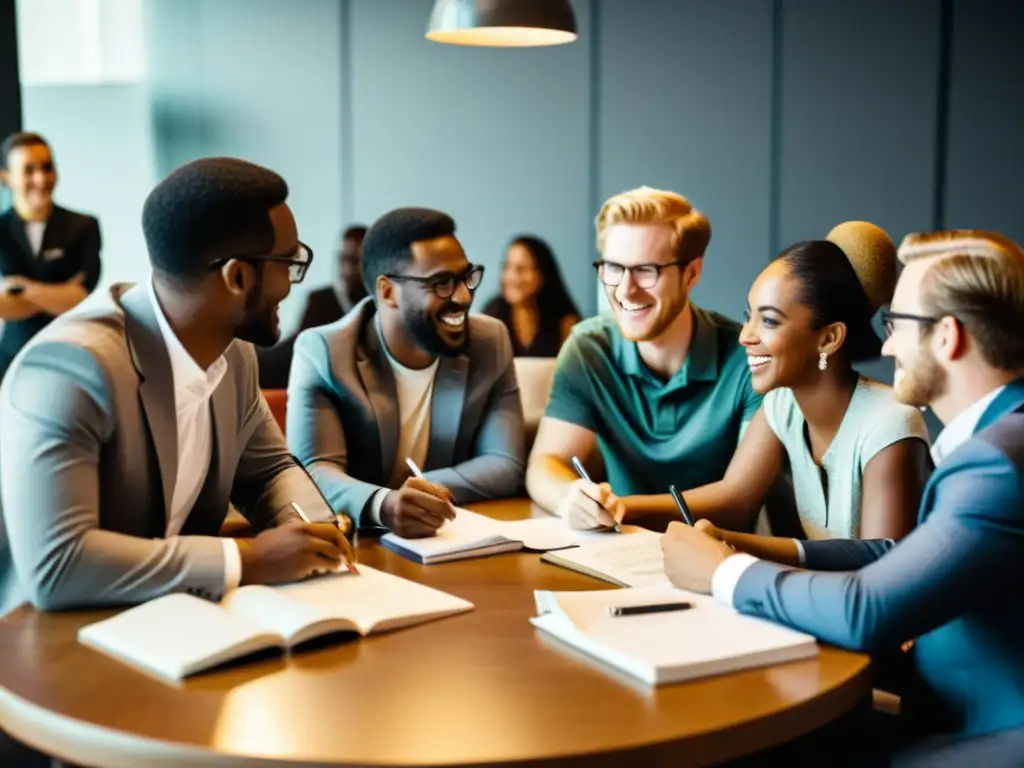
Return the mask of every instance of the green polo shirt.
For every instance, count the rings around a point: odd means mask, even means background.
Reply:
[[[738,444],[742,427],[753,418],[762,401],[754,390],[744,348],[739,343],[739,324],[723,316],[693,307],[695,325],[689,353],[682,368],[665,383],[652,374],[641,360],[636,343],[623,339],[613,313],[605,313],[577,324],[560,351],[545,416],[579,425],[595,432],[613,491],[619,495],[666,493],[671,482],[683,490],[721,480]]]

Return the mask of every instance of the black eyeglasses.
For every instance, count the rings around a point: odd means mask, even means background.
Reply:
[[[936,317],[896,312],[884,311],[881,314],[882,323],[887,337],[891,337],[894,332],[894,320],[905,320],[912,321],[926,325],[933,325],[938,322],[940,318]]]
[[[307,245],[300,242],[293,256],[254,255],[237,256],[215,260],[207,266],[211,269],[216,269],[233,259],[250,262],[259,261],[274,261],[288,263],[290,283],[297,284],[302,282],[313,259],[313,250]]]
[[[389,273],[383,275],[393,281],[401,283],[406,282],[418,283],[432,290],[438,298],[446,299],[452,296],[460,283],[464,283],[470,292],[475,291],[481,283],[484,271],[484,267],[480,265],[475,265],[461,275],[456,275],[449,273],[422,277]]]
[[[600,260],[592,264],[597,270],[599,279],[605,286],[614,287],[620,285],[626,272],[630,272],[633,280],[638,287],[645,289],[653,288],[658,282],[663,269],[674,266],[684,266],[690,262],[686,260],[678,260],[664,264],[644,264],[629,266],[610,261]]]

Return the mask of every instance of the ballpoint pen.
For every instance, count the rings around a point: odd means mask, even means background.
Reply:
[[[671,603],[664,603],[608,607],[607,611],[610,616],[625,616],[649,614],[681,610],[686,610],[692,608],[692,603],[686,602],[675,602]]]
[[[293,501],[289,504],[304,522],[309,523],[313,522],[299,505],[298,503]],[[354,562],[347,558],[344,558],[346,566],[351,573],[358,575],[359,573],[358,569]],[[336,516],[332,514],[330,519],[322,522],[333,522],[334,526],[340,531],[342,531],[340,524]]]
[[[588,482],[593,482],[579,458],[575,455],[571,457],[571,463],[575,471],[576,471],[580,478]],[[621,523],[616,521],[613,529],[617,532],[621,532]]]
[[[684,521],[692,527],[695,523],[691,513],[683,497],[674,484],[669,486],[669,491]]]
[[[410,470],[413,474],[417,478],[428,482],[420,469],[415,462],[411,458],[407,457],[405,461]],[[454,507],[457,503],[453,494],[449,489],[448,491],[451,502]]]

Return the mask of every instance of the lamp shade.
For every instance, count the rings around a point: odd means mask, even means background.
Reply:
[[[435,42],[462,45],[502,47],[522,47],[554,45],[572,42],[578,37],[575,16],[569,0],[435,0],[426,37]]]

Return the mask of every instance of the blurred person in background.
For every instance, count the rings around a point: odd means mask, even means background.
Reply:
[[[54,204],[53,195],[57,180],[56,168],[50,146],[40,134],[18,131],[0,142],[0,182],[11,191],[12,206],[0,216],[0,356],[0,380],[21,348],[56,317],[77,305],[95,289],[100,277],[100,227],[96,218],[71,211]]]
[[[580,313],[566,288],[550,246],[542,239],[529,235],[522,235],[515,238],[508,247],[501,275],[501,293],[487,304],[482,313],[502,321],[509,329],[515,357],[556,357],[571,328],[580,320]]]
[[[332,285],[312,291],[308,294],[298,330],[272,347],[258,350],[260,388],[265,389],[286,389],[296,338],[301,331],[335,322],[349,312],[367,293],[362,281],[362,244],[367,228],[361,225],[352,225],[343,232],[338,257],[338,276]]]

